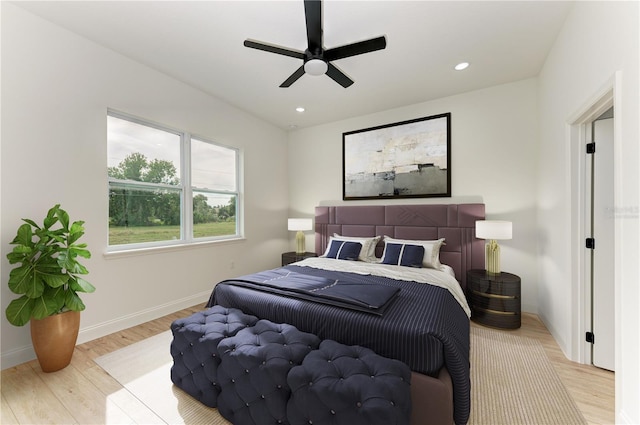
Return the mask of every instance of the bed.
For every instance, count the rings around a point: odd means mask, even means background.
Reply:
[[[215,286],[208,304],[238,308],[249,314],[276,322],[292,324],[302,331],[316,334],[322,339],[332,339],[344,344],[364,346],[383,356],[404,361],[411,369],[412,425],[467,423],[470,408],[469,351],[469,313],[465,298],[466,271],[473,268],[484,268],[484,242],[474,237],[475,221],[484,219],[484,204],[440,204],[433,205],[320,206],[315,209],[315,251],[322,258],[311,258],[279,268],[220,282]],[[359,243],[361,250],[354,256],[348,252],[355,242]],[[429,250],[443,238],[436,256]],[[378,264],[384,256],[386,262],[397,262],[406,265]],[[406,267],[416,262],[418,257],[423,267]],[[422,245],[411,241],[430,241]],[[394,257],[393,252],[396,247],[400,253]],[[416,252],[416,245],[423,247]],[[417,283],[428,281],[434,284]]]

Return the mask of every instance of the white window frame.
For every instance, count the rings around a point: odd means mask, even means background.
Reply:
[[[180,136],[180,186],[155,183],[122,181],[108,176],[108,191],[112,186],[150,188],[148,187],[167,189],[180,192],[180,239],[115,245],[110,245],[107,238],[107,253],[134,251],[148,249],[198,245],[205,243],[243,239],[243,221],[242,206],[241,151],[237,148],[215,142],[208,138],[185,131],[176,129],[125,113],[109,109],[106,116],[109,116],[170,133]],[[236,191],[216,190],[205,188],[194,188],[191,184],[191,142],[192,138],[200,142],[209,143],[215,146],[235,151]],[[235,196],[236,200],[235,234],[230,235],[193,238],[193,195],[194,189],[199,192]]]

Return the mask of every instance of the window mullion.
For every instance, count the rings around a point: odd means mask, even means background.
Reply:
[[[182,215],[182,239],[189,241],[193,240],[193,196],[191,184],[191,137],[190,133],[183,133],[181,138],[182,148],[182,178],[183,184]]]

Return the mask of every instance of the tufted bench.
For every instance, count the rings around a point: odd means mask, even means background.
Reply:
[[[173,358],[173,365],[171,369],[171,379],[174,384],[204,404],[210,407],[216,407],[220,389],[217,376],[220,359],[217,348],[220,341],[228,337],[234,336],[238,331],[254,325],[258,320],[255,316],[248,315],[237,309],[220,307],[216,305],[206,310],[195,313],[188,317],[176,320],[171,325],[173,336],[170,351]]]
[[[372,350],[358,346],[347,346],[331,340],[323,340],[318,349],[308,354],[300,366],[292,368],[288,376],[288,382],[291,392],[288,408],[288,419],[291,425],[316,424],[347,425],[408,425],[411,417],[410,368],[402,362],[377,355]]]
[[[254,326],[239,331],[235,336],[221,341],[218,346],[221,360],[218,376],[221,389],[218,404],[219,413],[234,424],[243,425],[257,425],[288,424],[287,415],[287,405],[291,390],[287,384],[287,375],[290,369],[302,363],[306,355],[319,346],[320,341],[317,336],[300,331],[292,325],[274,323],[267,320],[259,320]]]

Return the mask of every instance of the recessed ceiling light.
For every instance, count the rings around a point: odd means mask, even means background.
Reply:
[[[301,113],[305,111],[305,108],[303,107],[298,107],[297,106],[296,111]]]
[[[469,65],[469,63],[467,62],[462,62],[458,64],[454,67],[455,70],[460,71],[466,69]]]

